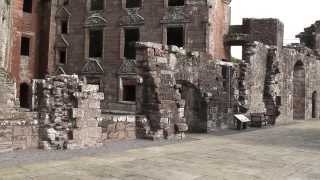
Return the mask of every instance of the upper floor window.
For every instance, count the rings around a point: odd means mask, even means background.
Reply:
[[[141,7],[141,0],[126,0],[126,8],[136,8]]]
[[[59,49],[59,55],[58,53],[59,58],[58,56],[59,60],[59,63],[62,64],[66,64],[67,60],[67,53],[65,49],[61,49],[60,51]]]
[[[90,9],[92,11],[97,11],[105,9],[104,8],[104,0],[91,0],[91,4]]]
[[[21,37],[21,44],[20,55],[25,56],[29,56],[30,50],[30,38],[25,37]]]
[[[61,34],[67,34],[68,32],[68,21],[66,20],[61,20],[60,28]]]
[[[185,4],[185,0],[168,0],[168,6],[184,6]]]
[[[178,26],[176,27],[167,27],[167,45],[174,45],[179,47],[183,47],[184,45],[184,28],[182,26]]]
[[[95,58],[102,57],[103,49],[103,30],[90,30],[89,35],[89,57],[91,58]]]
[[[64,0],[63,3],[64,7],[65,6],[69,5],[69,0]]]
[[[32,13],[32,0],[24,0],[23,3],[23,12],[30,13]]]
[[[138,28],[132,28],[128,29],[125,29],[125,39],[124,56],[128,59],[135,59],[136,57],[136,52],[135,43],[140,40],[140,33]]]

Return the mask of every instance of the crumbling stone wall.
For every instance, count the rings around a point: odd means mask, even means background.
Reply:
[[[118,113],[118,114],[117,114],[106,113],[102,114],[103,118],[101,122],[99,122],[99,125],[102,129],[102,143],[107,143],[114,140],[133,139],[137,138],[136,137],[136,118],[135,114],[122,114]]]
[[[138,115],[137,120],[137,128],[138,134],[144,133],[146,135],[150,135],[154,137],[172,136],[176,133],[184,132],[189,128],[195,132],[205,132],[222,128],[230,124],[230,115],[228,118],[228,113],[233,113],[234,99],[233,94],[230,89],[227,93],[223,86],[222,67],[217,60],[212,60],[211,57],[204,53],[192,52],[187,52],[174,46],[167,47],[160,44],[148,43],[137,43],[137,72],[139,85],[137,95],[137,111]],[[191,95],[194,97],[187,97]]]
[[[320,67],[320,63],[317,56],[313,52],[311,49],[301,46],[292,45],[284,48],[279,52],[279,68],[281,72],[279,82],[281,93],[282,102],[281,102],[279,122],[282,123],[289,123],[294,119],[293,114],[294,108],[298,106],[294,106],[294,88],[295,90],[294,76],[295,66],[300,62],[305,74],[305,86],[304,90],[305,98],[304,116],[306,120],[312,119],[312,92],[319,92],[320,84],[319,86],[318,80],[320,77],[318,72],[317,72]],[[319,119],[319,112],[316,108],[316,118]],[[317,108],[320,101],[316,100]]]
[[[319,118],[318,106],[319,102],[316,96],[320,88],[316,80],[320,77],[316,71],[319,67],[319,63],[317,49],[309,43],[306,48],[303,44],[293,44],[282,48],[283,27],[282,23],[276,19],[244,19],[242,26],[232,26],[229,35],[224,39],[227,45],[243,45],[243,61],[240,63],[238,85],[239,94],[238,101],[240,112],[246,114],[258,112],[265,113],[279,124],[290,123],[294,119],[306,119]],[[307,41],[311,32],[316,32],[316,24],[299,35],[302,42]],[[308,49],[309,45],[312,49]]]
[[[10,151],[19,149],[34,148],[38,146],[38,130],[37,121],[33,120],[34,113],[21,109],[17,106],[18,102],[16,98],[16,84],[9,75],[3,68],[0,68],[0,152]]]
[[[11,30],[10,32],[11,24],[11,10],[10,1],[6,0],[1,0],[0,3],[0,67],[6,69],[4,70],[8,70],[9,64],[8,59],[9,55],[8,53],[8,49],[10,46]]]
[[[30,148],[37,148],[39,140],[37,122],[33,120],[34,113],[30,112],[9,111],[5,114],[1,113],[0,120],[0,152],[5,152]]]
[[[37,102],[35,103],[36,107],[35,108],[39,113],[40,137],[41,144],[40,145],[42,148],[49,149],[83,148],[89,146],[96,146],[101,144],[102,128],[97,126],[101,119],[100,101],[104,99],[104,95],[102,93],[98,92],[99,88],[97,85],[88,85],[83,82],[75,75],[70,76],[64,75],[59,75],[61,76],[48,77],[44,80],[36,82],[36,86],[35,98]]]
[[[123,72],[119,73],[129,60],[124,57],[125,39],[125,30],[135,28],[139,29],[139,41],[167,44],[167,27],[183,27],[184,48],[188,50],[206,52],[219,59],[224,59],[228,57],[228,50],[226,50],[223,41],[223,37],[227,33],[230,22],[230,4],[231,0],[185,0],[185,6],[168,6],[168,0],[154,0],[150,1],[146,0],[142,1],[141,7],[135,8],[126,8],[126,0],[108,1],[104,1],[104,9],[97,11],[90,11],[90,1],[76,0],[72,0],[66,5],[62,3],[52,3],[54,16],[58,29],[61,18],[68,20],[69,31],[65,34],[60,33],[53,28],[50,32],[55,33],[55,50],[66,49],[68,55],[66,64],[62,64],[58,62],[57,58],[50,58],[49,69],[57,69],[62,68],[68,74],[76,73],[81,75],[88,61],[89,55],[89,31],[94,29],[103,30],[103,53],[102,57],[96,58],[104,71],[97,72],[95,68],[91,68],[86,74],[89,78],[98,74],[106,97],[102,104],[102,108],[108,110],[115,112],[123,111],[132,113],[136,111],[135,104],[122,102],[119,96],[121,89],[119,81],[121,75],[125,74],[131,77],[135,75],[130,72]],[[59,56],[57,51],[55,57]]]
[[[238,86],[239,92],[239,96],[238,100],[240,104],[240,113],[256,113],[265,112],[264,94],[265,88],[265,82],[267,70],[267,65],[268,47],[267,47],[261,43],[257,42],[247,43],[244,48],[244,60],[240,63],[240,67],[239,88]]]

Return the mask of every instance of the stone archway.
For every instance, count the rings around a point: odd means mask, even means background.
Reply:
[[[305,71],[304,64],[300,61],[299,61],[295,64],[294,68],[293,77],[293,119],[296,120],[304,120],[305,118],[305,103],[306,105],[305,98]]]
[[[314,91],[312,94],[312,118],[317,118],[318,111],[317,106],[317,91]]]
[[[198,133],[202,133],[207,131],[207,115],[206,110],[207,110],[205,101],[201,94],[200,90],[193,84],[187,81],[178,81],[178,82],[182,87],[180,91],[181,95],[181,98],[185,100],[185,103],[184,116],[189,129],[189,132]]]

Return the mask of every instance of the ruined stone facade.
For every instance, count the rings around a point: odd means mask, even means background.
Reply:
[[[182,50],[175,46],[162,46],[161,44],[147,43],[137,43],[137,73],[138,77],[137,96],[137,125],[144,124],[139,121],[142,115],[148,120],[143,127],[139,127],[146,136],[156,136],[156,138],[163,137],[170,138],[172,135],[179,136],[188,130],[191,132],[208,132],[222,128],[227,127],[232,119],[228,114],[228,111],[233,108],[234,100],[233,93],[234,89],[228,88],[232,84],[224,78],[221,72],[225,67],[232,74],[233,65],[213,59],[205,53],[193,52]]]
[[[240,73],[245,74],[246,78],[244,91],[246,92],[246,97],[242,98],[246,100],[247,106],[242,113],[246,113],[265,112],[273,117],[278,124],[290,123],[294,120],[319,119],[317,92],[320,90],[317,82],[319,77],[316,69],[319,68],[319,59],[316,46],[312,46],[306,42],[306,36],[311,35],[308,27],[305,32],[298,35],[301,39],[301,44],[294,44],[283,47],[283,25],[278,19],[244,19],[243,25],[231,26],[229,35],[225,39],[226,44],[230,45],[239,45],[243,46],[243,61],[241,64],[245,63],[248,70],[240,69]],[[315,39],[311,42],[317,42]]]
[[[111,1],[101,0],[78,0],[38,1],[25,1],[0,1],[1,24],[0,39],[0,151],[38,147],[50,149],[82,148],[102,145],[111,141],[132,138],[162,139],[183,138],[186,132],[212,132],[234,127],[234,114],[242,114],[250,117],[251,113],[265,114],[275,124],[287,124],[297,120],[320,119],[318,94],[320,90],[318,69],[320,68],[318,31],[319,21],[298,35],[302,43],[283,46],[283,25],[278,19],[244,19],[243,24],[230,26],[230,0],[115,0]],[[243,46],[243,58],[237,62],[231,62],[230,51],[231,46]]]
[[[71,1],[67,4],[59,4],[56,13],[56,23],[57,29],[55,39],[55,60],[53,64],[55,68],[59,73],[62,71],[68,74],[74,73],[84,75],[89,83],[95,84],[99,84],[106,97],[102,104],[103,109],[114,112],[121,112],[134,113],[136,109],[134,97],[130,98],[125,98],[131,94],[126,91],[134,91],[135,82],[134,81],[136,72],[134,71],[135,61],[134,42],[138,41],[159,43],[165,45],[172,43],[176,43],[188,50],[205,52],[218,59],[227,59],[229,50],[225,48],[223,41],[224,35],[227,34],[230,22],[230,12],[229,1],[221,0],[183,0],[181,4],[175,4],[167,0],[156,0],[150,1],[144,0],[131,2],[126,0],[106,1],[97,2],[88,0],[89,1]],[[177,42],[173,42],[172,38],[177,38]],[[175,37],[171,36],[173,31]],[[101,41],[94,38],[99,37]],[[64,28],[67,23],[67,29]]]

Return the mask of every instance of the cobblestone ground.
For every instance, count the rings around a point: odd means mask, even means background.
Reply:
[[[310,122],[299,123],[291,125],[237,133],[231,132],[222,134],[210,135],[192,135],[198,141],[189,141],[182,143],[163,144],[159,146],[155,143],[156,146],[134,149],[129,148],[125,151],[108,151],[103,148],[94,153],[66,152],[77,156],[66,156],[64,160],[61,154],[53,152],[58,157],[54,160],[49,158],[30,162],[36,153],[29,152],[24,159],[20,163],[8,163],[12,157],[15,162],[14,153],[8,154],[1,154],[0,164],[6,164],[8,167],[0,166],[0,179],[47,180],[84,180],[127,179],[142,180],[147,179],[190,180],[245,179],[270,179],[281,180],[320,179],[320,121],[308,121]],[[19,156],[24,153],[20,152],[15,156]]]

